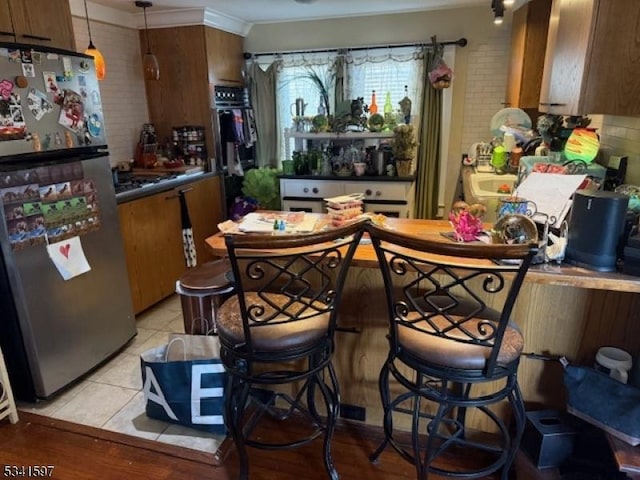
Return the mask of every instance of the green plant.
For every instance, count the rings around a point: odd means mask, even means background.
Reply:
[[[307,71],[301,78],[309,81],[316,86],[321,96],[324,107],[327,117],[330,115],[330,102],[329,97],[332,89],[335,85],[335,71],[330,70],[321,75],[311,67],[307,67]]]
[[[257,200],[259,208],[270,210],[281,210],[279,182],[277,169],[272,167],[262,167],[260,168],[250,169],[245,172],[242,189],[243,194]]]

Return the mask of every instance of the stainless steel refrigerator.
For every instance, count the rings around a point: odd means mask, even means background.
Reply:
[[[26,400],[48,397],[69,385],[115,354],[135,336],[136,332],[105,132],[99,85],[95,75],[93,59],[78,53],[21,44],[0,43],[0,205],[3,218],[0,222],[0,342],[16,397]]]

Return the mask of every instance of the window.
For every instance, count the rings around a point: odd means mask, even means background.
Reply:
[[[335,79],[340,65],[344,65],[342,74],[344,78],[342,95],[337,95],[347,101],[362,97],[366,105],[370,104],[372,91],[376,90],[378,112],[383,113],[387,92],[389,92],[394,113],[399,111],[399,101],[405,97],[405,84],[407,88],[407,95],[412,101],[412,123],[418,127],[416,115],[420,108],[422,95],[423,59],[420,47],[402,47],[339,52],[299,54],[282,54],[277,57],[259,57],[258,62],[262,65],[267,65],[276,60],[280,61],[276,91],[279,133],[279,157],[282,161],[286,156],[284,130],[295,128],[294,119],[297,113],[304,114],[300,128],[311,129],[311,118],[320,113],[326,113],[321,103],[321,95],[317,83],[309,78],[313,76],[328,88],[330,114],[334,114],[336,109]],[[293,139],[289,139],[289,152],[294,150]],[[301,98],[304,111],[295,102]],[[336,62],[340,58],[345,62]]]

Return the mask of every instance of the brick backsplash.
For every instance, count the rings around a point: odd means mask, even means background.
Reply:
[[[640,117],[625,117],[604,115],[602,119],[602,124],[599,131],[601,144],[601,161],[606,161],[609,155],[624,155],[628,156],[628,167],[625,182],[634,185],[640,185]]]
[[[510,25],[505,24],[500,27],[495,28],[493,34],[484,42],[468,46],[470,50],[468,56],[468,67],[465,89],[465,97],[461,149],[463,153],[468,152],[470,146],[475,142],[491,140],[490,123],[494,114],[504,107],[507,77],[509,65],[510,45]]]
[[[145,89],[143,77],[138,32],[133,29],[91,21],[91,32],[93,43],[101,52],[105,58],[107,71],[105,79],[100,82],[100,88],[111,164],[115,166],[119,162],[132,158],[142,125],[149,121]],[[83,52],[89,42],[86,22],[84,18],[73,17],[73,24],[78,51]]]

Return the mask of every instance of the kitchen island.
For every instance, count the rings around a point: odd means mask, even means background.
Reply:
[[[610,345],[625,349],[635,356],[640,348],[640,278],[617,273],[601,273],[567,265],[543,264],[530,267],[513,312],[513,318],[523,332],[525,343],[525,352],[553,356],[566,356],[571,362],[589,365],[593,364],[596,351],[601,345]],[[342,404],[359,408],[343,410],[343,414],[356,412],[356,416],[364,414],[366,423],[381,425],[382,413],[378,390],[378,374],[388,352],[386,309],[382,278],[373,246],[364,244],[358,247],[346,280],[338,321],[341,330],[336,335],[335,364],[340,384]],[[565,405],[565,396],[562,378],[562,368],[559,363],[523,356],[519,370],[519,381],[527,408],[535,409],[539,407],[563,409]],[[447,221],[404,219],[387,219],[388,225],[400,231],[439,239],[448,242],[440,233],[453,230]],[[226,256],[226,250],[223,237],[219,234],[206,239],[207,245],[215,256]],[[474,427],[485,430],[489,429],[483,418],[472,418]]]

